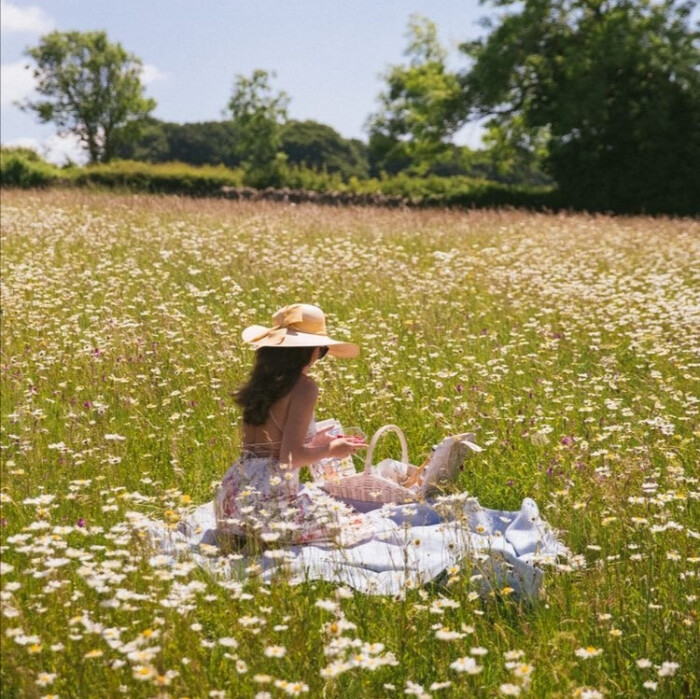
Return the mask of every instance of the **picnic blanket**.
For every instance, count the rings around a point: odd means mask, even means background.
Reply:
[[[505,590],[530,599],[537,597],[542,585],[545,567],[569,556],[569,551],[559,540],[556,533],[541,517],[536,502],[526,497],[519,511],[502,511],[482,508],[477,499],[465,493],[419,503],[397,506],[384,506],[364,514],[366,537],[345,545],[340,541],[267,549],[255,555],[237,553],[217,530],[212,502],[197,508],[175,529],[149,519],[135,517],[134,524],[148,532],[159,566],[168,559],[174,562],[186,556],[210,572],[223,586],[239,585],[252,573],[267,581],[283,579],[292,584],[320,579],[346,585],[367,594],[400,595],[456,570],[455,566],[465,570],[483,593],[493,590]]]

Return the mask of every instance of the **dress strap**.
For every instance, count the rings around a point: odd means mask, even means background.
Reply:
[[[279,424],[276,419],[271,409],[268,413],[272,421],[277,428],[280,432],[281,433],[283,433],[283,429]]]

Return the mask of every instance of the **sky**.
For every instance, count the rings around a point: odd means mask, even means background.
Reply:
[[[4,145],[28,145],[59,164],[69,158],[81,162],[81,152],[72,138],[59,138],[53,125],[39,123],[34,113],[21,111],[15,103],[32,95],[33,82],[25,49],[37,45],[42,34],[53,30],[106,31],[109,38],[140,58],[145,66],[142,77],[147,95],[158,102],[152,116],[162,120],[180,123],[222,120],[237,74],[249,76],[257,67],[275,73],[271,86],[290,95],[289,118],[302,120],[311,119],[333,126],[343,137],[367,139],[365,120],[378,106],[377,98],[384,85],[381,75],[389,65],[405,63],[406,25],[413,12],[435,21],[441,43],[448,48],[451,68],[466,67],[466,60],[457,50],[458,44],[484,34],[478,20],[494,10],[474,0],[198,0],[1,0],[1,100],[0,137]],[[482,131],[478,123],[467,124],[456,136],[455,142],[478,148]]]

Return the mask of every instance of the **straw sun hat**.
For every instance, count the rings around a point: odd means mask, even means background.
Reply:
[[[249,326],[242,333],[243,340],[257,349],[261,347],[306,347],[327,346],[331,355],[341,358],[352,358],[359,355],[359,346],[353,343],[337,341],[329,337],[327,333],[324,314],[320,308],[309,304],[291,304],[277,311],[272,318],[273,326],[269,328],[258,325]]]

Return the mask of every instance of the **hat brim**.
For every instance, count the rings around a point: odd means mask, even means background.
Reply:
[[[266,336],[257,341],[253,340],[271,329],[263,326],[253,325],[245,329],[242,334],[243,340],[255,349],[262,347],[317,347],[328,346],[329,354],[338,358],[356,358],[360,353],[360,347],[353,343],[337,341],[325,335],[301,332],[288,328],[281,342],[272,340]]]

